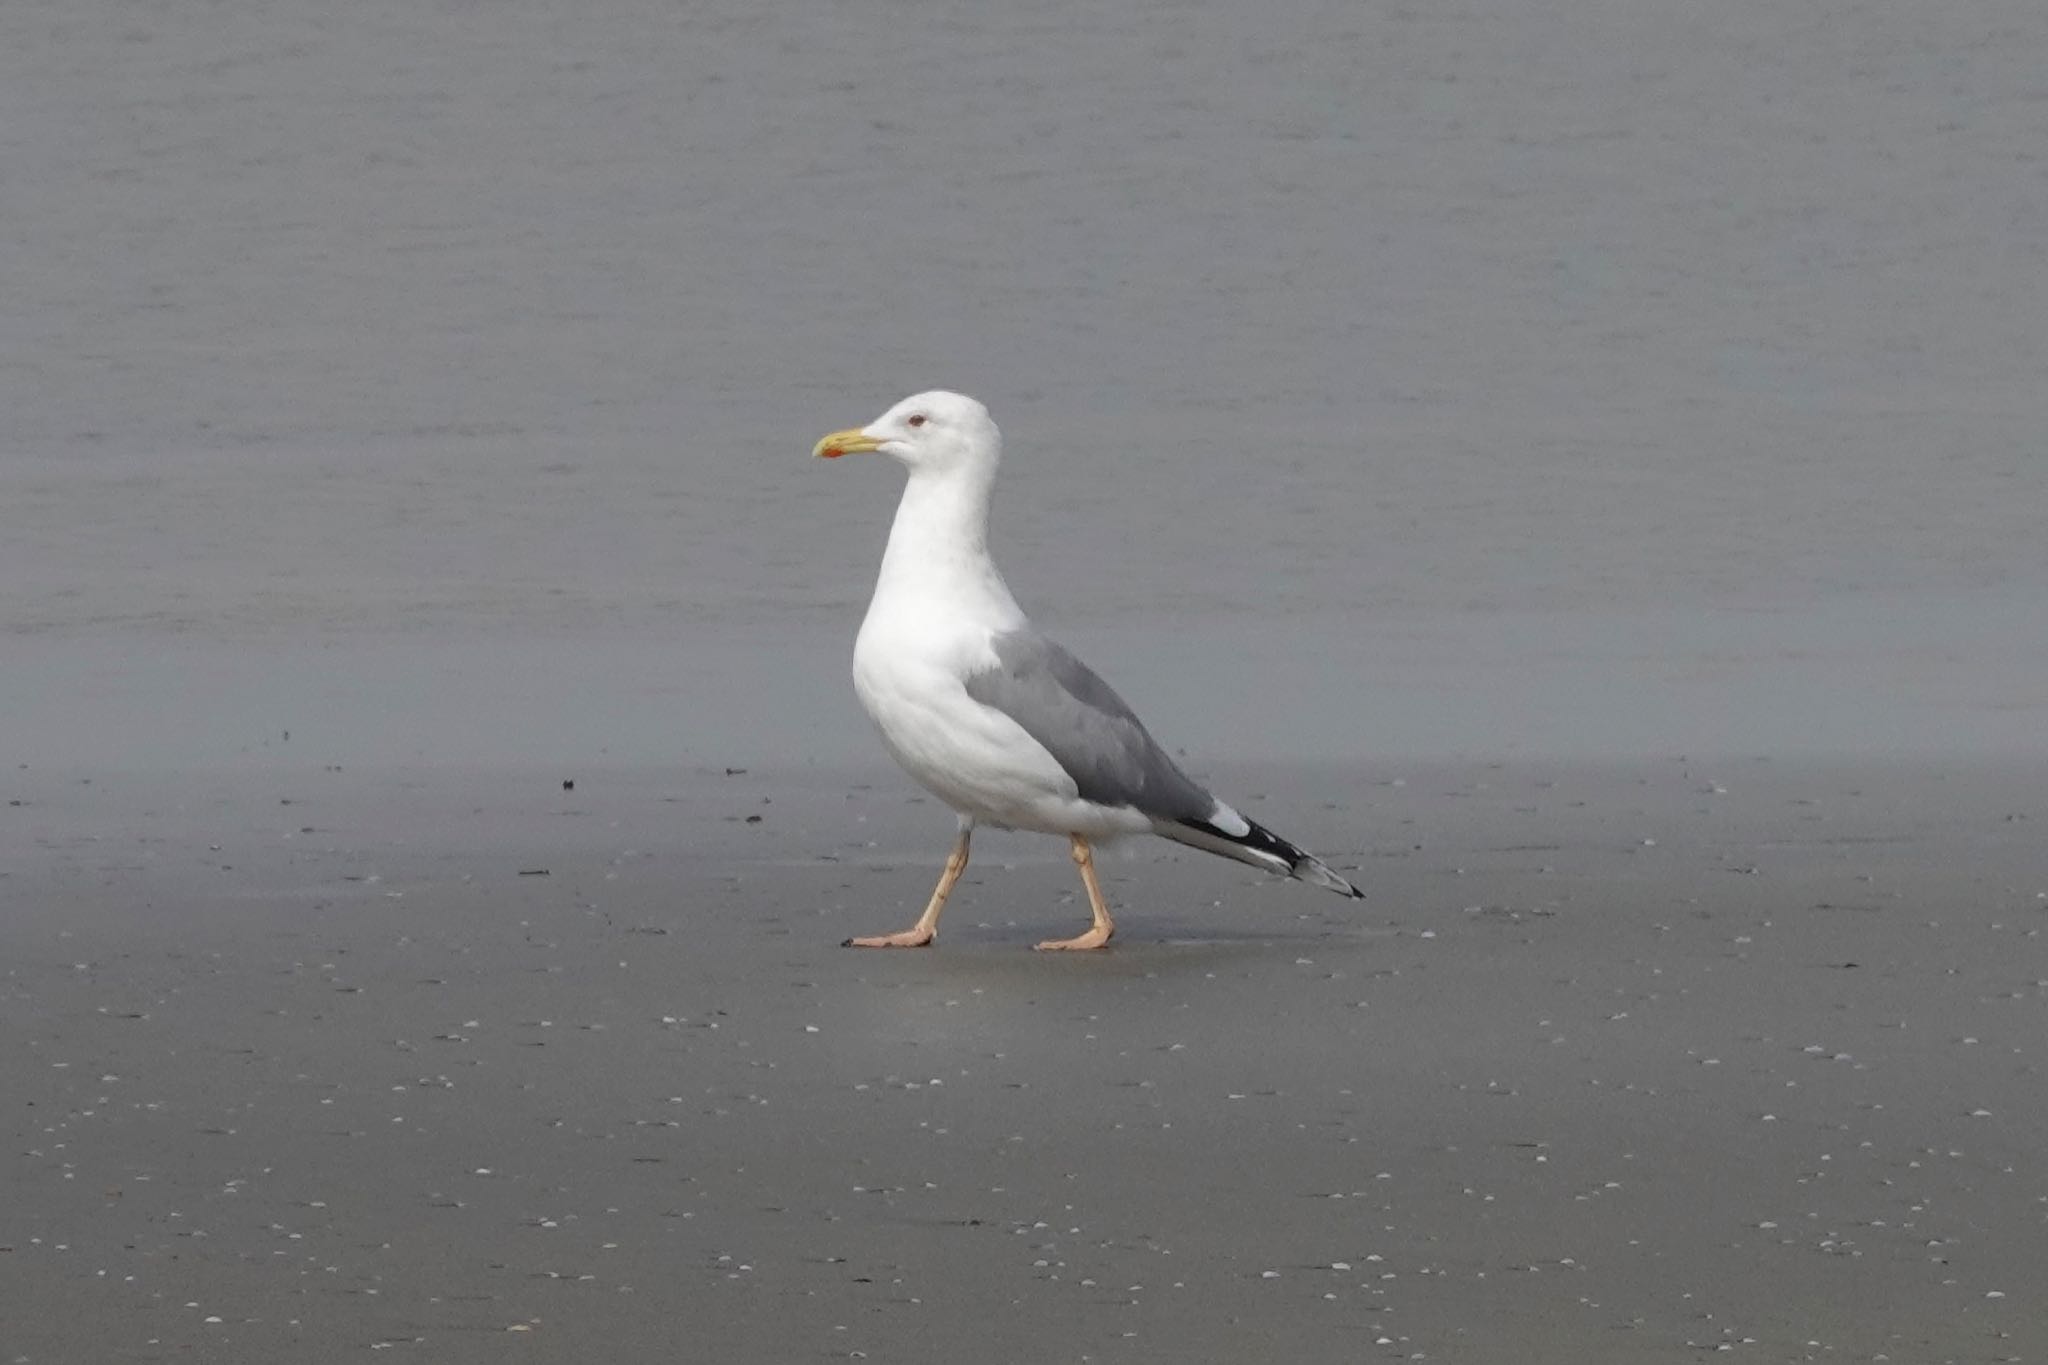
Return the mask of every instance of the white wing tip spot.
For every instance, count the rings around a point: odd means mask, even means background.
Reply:
[[[1218,801],[1209,817],[1208,823],[1225,835],[1232,838],[1241,838],[1250,833],[1250,825],[1240,814],[1226,804]]]

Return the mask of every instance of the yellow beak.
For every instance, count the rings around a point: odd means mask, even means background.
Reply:
[[[846,429],[831,433],[820,440],[814,448],[814,456],[821,458],[837,458],[847,453],[860,452],[871,452],[879,449],[882,442],[865,434],[859,429]]]

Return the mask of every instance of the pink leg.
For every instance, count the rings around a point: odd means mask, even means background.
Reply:
[[[1071,855],[1082,877],[1090,901],[1093,920],[1090,929],[1071,939],[1043,941],[1035,946],[1042,951],[1100,949],[1108,943],[1115,929],[1095,874],[1090,846],[1081,835],[1071,835]]]
[[[968,863],[972,824],[963,823],[932,896],[925,910],[913,927],[893,934],[848,938],[843,946],[870,948],[897,947],[920,947],[929,945],[935,937],[938,920],[949,895]]]

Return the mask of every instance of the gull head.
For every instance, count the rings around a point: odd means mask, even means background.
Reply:
[[[853,452],[876,451],[891,456],[914,473],[993,464],[1000,454],[1000,435],[985,406],[969,396],[936,389],[904,399],[867,426],[832,432],[817,443],[813,453],[820,458],[835,458]]]

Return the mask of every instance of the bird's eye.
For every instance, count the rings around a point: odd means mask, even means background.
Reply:
[[[907,424],[913,428],[922,427],[928,420],[925,414],[920,413],[910,416],[907,420]]]

